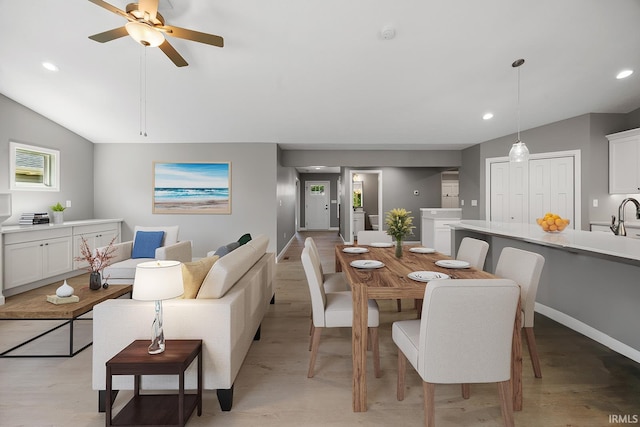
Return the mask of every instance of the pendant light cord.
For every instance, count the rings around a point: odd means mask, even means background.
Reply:
[[[519,143],[521,141],[520,136],[520,68],[518,65],[517,70],[517,101],[517,139]]]

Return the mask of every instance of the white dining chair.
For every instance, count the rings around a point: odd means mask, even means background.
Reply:
[[[497,382],[504,425],[509,427],[514,425],[513,404],[511,386],[511,354],[514,322],[520,289],[514,281],[507,279],[468,279],[464,280],[437,280],[429,282],[425,292],[421,319],[394,322],[392,326],[392,338],[398,349],[397,400],[404,400],[405,391],[406,361],[410,363],[423,380],[425,427],[435,426],[434,393],[436,384],[480,383]]]
[[[369,245],[373,243],[392,243],[393,241],[391,236],[386,233],[386,231],[378,230],[362,230],[357,233],[357,245]]]
[[[520,285],[521,291],[522,324],[534,372],[535,378],[542,378],[541,369],[537,349],[533,328],[534,324],[534,312],[537,290],[541,274],[545,261],[544,257],[540,254],[510,247],[504,247],[501,252],[496,266],[495,275],[504,278],[511,279]]]
[[[343,272],[325,273],[322,266],[319,251],[315,242],[310,236],[305,239],[305,247],[310,248],[310,255],[316,259],[320,267],[320,272],[323,278],[323,284],[325,292],[334,292],[349,291],[350,287],[346,278]]]
[[[306,246],[302,252],[301,259],[309,287],[312,307],[313,331],[310,348],[311,352],[308,374],[308,378],[312,378],[314,374],[315,363],[319,346],[321,333],[324,328],[351,327],[353,322],[352,292],[345,292],[325,293],[319,263],[310,254],[310,249]],[[368,300],[368,328],[373,358],[375,377],[381,377],[378,336],[379,316],[378,306],[374,300]]]
[[[457,252],[456,259],[468,262],[470,263],[472,267],[483,270],[489,247],[488,242],[478,239],[468,237],[464,237],[461,242]]]

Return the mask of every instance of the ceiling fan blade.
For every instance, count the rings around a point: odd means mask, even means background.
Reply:
[[[123,17],[128,20],[131,20],[131,17],[124,11],[102,0],[88,0],[91,2],[105,9]]]
[[[88,37],[91,39],[98,42],[103,43],[116,39],[129,35],[124,26],[110,30],[90,36]]]
[[[222,37],[215,35],[191,30],[173,26],[167,25],[168,26],[155,27],[164,31],[169,35],[179,38],[198,42],[220,47],[224,47],[224,40]]]
[[[157,13],[159,0],[139,0],[138,10],[144,13],[145,12],[149,14],[148,20],[151,21],[155,20]]]
[[[158,46],[171,60],[176,66],[181,67],[189,65],[184,59],[166,39],[163,43]]]

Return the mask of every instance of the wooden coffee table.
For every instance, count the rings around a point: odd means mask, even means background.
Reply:
[[[107,300],[121,297],[132,291],[132,285],[110,285],[105,289],[93,290],[89,289],[89,275],[86,274],[68,279],[67,283],[74,288],[74,295],[79,296],[79,302],[56,305],[46,301],[46,295],[55,295],[56,289],[62,285],[63,281],[58,282],[13,296],[7,298],[5,304],[0,307],[0,320],[61,320],[62,323],[1,353],[0,357],[72,357],[91,345],[91,342],[74,351],[73,346],[73,338],[74,322],[78,320],[93,320],[89,318],[78,318],[91,311],[95,305]],[[37,339],[69,324],[69,354],[29,355],[10,355],[13,351]]]
[[[164,352],[152,355],[147,352],[151,340],[136,340],[109,360],[106,364],[106,426],[124,425],[183,426],[196,408],[199,417],[202,413],[202,340],[166,340],[166,348]],[[179,375],[179,389],[177,394],[140,394],[141,375]],[[134,375],[134,396],[114,417],[112,413],[112,375]],[[197,393],[185,394],[184,379],[186,369],[190,366],[197,356]]]

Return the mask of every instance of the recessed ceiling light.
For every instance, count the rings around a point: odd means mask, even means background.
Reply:
[[[59,70],[59,68],[54,64],[50,62],[43,62],[42,65],[45,69],[49,70],[54,72]]]
[[[628,70],[624,70],[618,73],[616,77],[618,79],[623,79],[630,76],[632,73],[633,75],[633,70],[626,69]]]
[[[492,119],[494,115],[491,113],[485,113],[482,118],[484,119],[482,120],[488,120]]]

